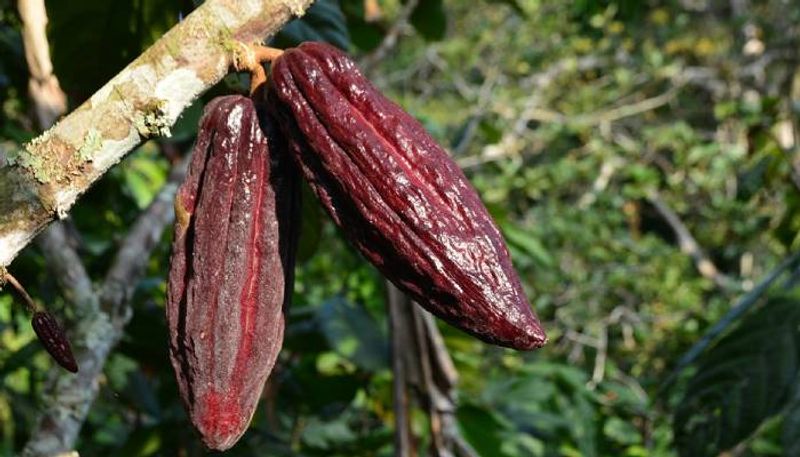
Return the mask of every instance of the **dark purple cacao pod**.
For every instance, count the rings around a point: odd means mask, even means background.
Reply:
[[[219,450],[230,448],[246,430],[282,344],[284,329],[284,310],[291,297],[298,217],[299,177],[287,151],[279,151],[282,141],[267,121],[260,127],[253,100],[240,95],[215,98],[206,106],[186,179],[178,191],[175,202],[176,219],[168,285],[167,314],[170,336],[170,354],[181,394],[190,417],[208,447]]]
[[[61,326],[51,314],[45,311],[36,311],[33,316],[31,323],[35,333],[45,349],[58,364],[70,372],[75,373],[78,371],[78,366],[73,354],[71,347],[65,332]]]
[[[349,57],[332,46],[320,43],[305,43],[286,51],[273,63],[268,96],[269,107],[276,115],[306,178],[325,208],[349,239],[386,277],[432,313],[486,342],[523,350],[541,347],[546,341],[545,333],[527,301],[501,235],[478,196],[459,168],[414,118],[386,98],[363,76]]]

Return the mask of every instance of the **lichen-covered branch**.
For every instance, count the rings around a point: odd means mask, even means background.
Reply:
[[[168,135],[171,127],[185,107],[228,73],[238,42],[258,44],[274,33],[293,16],[301,15],[314,0],[266,0],[243,2],[236,0],[208,0],[167,33],[82,105],[40,136],[0,161],[5,164],[0,170],[0,266],[6,267],[24,246],[54,218],[65,216],[79,195],[138,144],[149,137]]]
[[[54,73],[49,51],[49,45],[46,33],[47,16],[44,0],[19,0],[18,7],[23,26],[22,34],[27,66],[29,73],[29,92],[38,124],[42,130],[49,129],[66,110],[66,95],[61,89],[58,79]],[[38,242],[48,262],[48,266],[54,274],[67,300],[72,304],[77,319],[90,314],[97,309],[97,299],[89,276],[77,253],[68,241],[66,226],[61,223],[53,224],[38,237]]]

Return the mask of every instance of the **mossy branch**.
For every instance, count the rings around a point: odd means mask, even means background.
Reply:
[[[78,198],[113,165],[143,141],[154,136],[166,136],[181,113],[192,101],[220,80],[229,72],[238,43],[257,44],[275,33],[294,16],[301,16],[314,0],[268,0],[245,2],[234,0],[209,0],[173,28],[79,107],[51,128],[16,152],[0,160],[0,186],[0,268],[8,266],[20,250],[54,219],[64,217]]]

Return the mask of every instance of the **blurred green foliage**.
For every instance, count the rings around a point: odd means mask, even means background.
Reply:
[[[420,119],[463,167],[503,231],[531,301],[548,328],[551,344],[534,353],[517,353],[485,345],[445,325],[440,326],[460,374],[458,424],[463,435],[481,456],[711,456],[733,447],[739,455],[797,455],[800,444],[800,414],[797,271],[780,280],[670,385],[664,385],[680,357],[749,290],[800,245],[800,171],[798,119],[800,112],[800,5],[795,1],[766,0],[745,2],[589,0],[570,2],[421,0],[409,16],[410,25],[370,75],[380,88]],[[349,248],[309,195],[305,200],[301,256],[285,345],[251,429],[229,455],[392,456],[392,395],[383,281],[378,273]],[[106,366],[100,394],[81,433],[77,449],[85,456],[204,455],[183,413],[168,360],[163,306],[170,233],[166,233],[133,297],[134,317]],[[75,107],[193,8],[193,2],[175,0],[93,1],[48,3],[50,40],[56,72]],[[203,101],[243,85],[231,76],[186,112],[172,138],[144,144],[104,177],[73,209],[70,217],[80,234],[80,253],[94,279],[100,280],[121,237],[166,179],[170,163],[161,153],[164,144],[188,151]],[[5,291],[0,296],[0,455],[14,455],[30,435],[53,365],[36,341],[24,311]],[[362,0],[319,0],[304,19],[290,24],[274,39],[277,46],[321,38],[362,57],[377,47],[404,5],[396,0],[379,1],[382,18],[368,21]],[[9,0],[0,1],[0,146],[14,146],[35,136],[17,13]],[[10,269],[43,302],[68,323],[76,319],[35,245],[28,247]],[[717,269],[735,285],[728,288],[702,274],[653,200],[654,196],[673,210]],[[427,419],[420,409],[413,417],[413,428],[426,443]]]

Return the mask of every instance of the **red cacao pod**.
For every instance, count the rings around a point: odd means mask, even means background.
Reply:
[[[542,346],[546,340],[545,333],[529,305],[500,233],[477,194],[459,168],[414,118],[386,98],[363,76],[349,57],[332,46],[320,43],[306,43],[288,50],[273,62],[267,103],[278,119],[307,180],[327,211],[349,239],[385,276],[428,310],[453,325],[489,343],[525,350]]]
[[[186,180],[179,189],[175,200],[176,220],[168,286],[167,315],[170,334],[170,354],[181,394],[191,420],[208,447],[219,450],[230,448],[245,431],[255,410],[264,385],[282,345],[284,326],[284,309],[291,297],[298,216],[299,180],[288,153],[277,151],[282,143],[267,121],[260,127],[253,100],[240,95],[215,98],[205,108]]]
[[[65,332],[54,316],[45,311],[36,311],[33,316],[31,323],[35,333],[45,349],[58,364],[70,372],[75,373],[78,371],[78,366],[73,354],[71,347]]]

